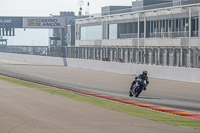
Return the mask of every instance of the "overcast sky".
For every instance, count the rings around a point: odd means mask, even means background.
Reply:
[[[48,16],[51,14],[55,15],[59,15],[60,11],[74,11],[76,15],[77,13],[78,15],[79,5],[79,0],[0,0],[1,5],[0,12],[0,16]],[[8,43],[12,45],[20,45],[18,44],[25,45],[47,45],[48,43],[49,30],[32,30],[28,29],[24,31],[23,29],[19,29],[21,30],[16,30],[16,36],[14,37],[5,37],[3,38],[8,38]],[[83,8],[83,12],[84,14],[87,8],[87,2],[90,2],[90,5],[89,10],[90,14],[99,13],[101,12],[101,7],[106,6],[112,5],[116,5],[131,6],[131,2],[135,0],[83,0],[84,4],[82,7]]]

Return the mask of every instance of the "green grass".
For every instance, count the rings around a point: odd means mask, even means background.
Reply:
[[[200,130],[200,120],[191,119],[167,114],[142,108],[129,105],[123,104],[116,102],[110,101],[105,99],[97,98],[90,96],[84,95],[77,93],[72,92],[58,89],[46,86],[24,81],[11,78],[3,76],[0,76],[0,80],[2,80],[20,85],[32,88],[34,88],[50,93],[57,95],[62,96],[76,100],[103,107],[109,109],[121,112],[132,115],[148,119],[158,122],[164,123],[166,124],[178,126],[182,126],[196,129]]]

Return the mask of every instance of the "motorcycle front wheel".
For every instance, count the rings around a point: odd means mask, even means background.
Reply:
[[[138,86],[135,90],[135,97],[138,97],[142,91],[143,90],[139,87]]]

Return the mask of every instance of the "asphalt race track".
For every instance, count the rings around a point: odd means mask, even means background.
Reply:
[[[67,98],[60,96],[54,95],[31,88],[29,88],[11,83],[0,80],[0,133],[127,133],[131,132],[144,133],[199,133],[199,130],[192,129],[184,127],[178,126],[169,125],[142,118],[123,113],[109,109],[104,108],[100,107],[90,104]]]
[[[93,92],[100,94],[108,95],[125,99],[156,105],[182,110],[195,113],[200,114],[200,84],[182,82],[165,80],[150,78],[150,84],[147,89],[147,91],[142,92],[139,98],[129,97],[128,93],[131,83],[135,76],[102,72],[98,71],[85,70],[81,69],[65,67],[58,66],[54,66],[39,64],[22,62],[0,59],[0,73],[8,74],[9,75],[27,79],[30,80],[42,82],[67,88],[72,89],[82,90],[86,91]]]

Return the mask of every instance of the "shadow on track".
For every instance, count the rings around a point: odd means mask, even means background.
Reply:
[[[0,64],[0,65],[9,66],[15,66],[13,65],[20,66],[54,66],[59,67],[59,66],[60,65],[48,65],[44,64],[44,65],[30,64]],[[61,67],[62,67],[64,66],[60,66]],[[66,64],[66,66],[67,66],[67,65]]]
[[[142,99],[154,99],[158,100],[162,100],[164,99],[153,97],[147,97],[141,96],[137,98]]]

